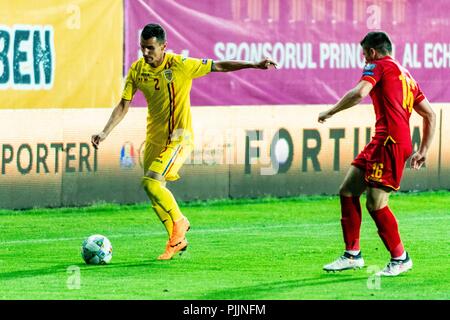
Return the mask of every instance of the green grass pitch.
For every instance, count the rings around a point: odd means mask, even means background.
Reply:
[[[377,234],[374,222],[364,209],[361,237],[362,250],[366,263],[364,269],[332,273],[322,272],[322,266],[341,255],[343,250],[338,197],[321,196],[279,199],[221,201],[181,205],[182,210],[191,220],[191,231],[187,234],[190,245],[185,254],[170,261],[159,261],[155,259],[164,249],[166,234],[161,224],[147,204],[124,206],[105,204],[82,208],[46,209],[22,211],[0,210],[0,299],[250,299],[287,299],[291,300],[326,299],[450,299],[449,247],[450,241],[450,191],[430,192],[392,195],[390,205],[398,220],[403,241],[414,263],[413,270],[396,278],[376,278],[373,274],[388,262],[389,256]],[[84,238],[95,233],[105,234],[111,241],[114,249],[111,264],[104,266],[86,266],[80,256],[80,246]]]

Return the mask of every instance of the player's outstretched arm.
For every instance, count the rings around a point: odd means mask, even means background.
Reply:
[[[363,80],[358,83],[356,87],[355,87],[344,95],[333,107],[326,111],[320,113],[318,119],[319,124],[324,122],[333,115],[339,112],[354,106],[360,103],[362,99],[366,97],[369,94],[373,87],[372,83],[367,81]]]
[[[426,155],[433,138],[435,130],[436,124],[436,117],[434,112],[432,109],[430,104],[426,98],[419,103],[414,106],[415,111],[423,118],[423,128],[422,137],[421,143],[417,152],[412,155],[410,164],[412,168],[418,170],[424,164],[426,159]]]
[[[276,63],[269,59],[264,59],[258,62],[243,61],[235,60],[230,60],[214,61],[212,67],[211,71],[216,72],[227,72],[250,68],[259,69],[269,69],[271,66],[275,68],[278,67]]]
[[[102,132],[92,135],[91,142],[94,148],[97,149],[100,142],[106,139],[106,138],[112,130],[124,117],[128,111],[130,103],[131,102],[127,100],[122,99],[119,103],[114,109],[109,119]]]

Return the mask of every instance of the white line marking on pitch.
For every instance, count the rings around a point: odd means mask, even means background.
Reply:
[[[192,230],[192,233],[202,234],[217,233],[223,232],[223,233],[251,231],[262,231],[266,229],[276,229],[278,228],[291,229],[295,228],[296,232],[300,233],[303,231],[311,231],[306,228],[317,227],[336,226],[338,222],[330,222],[328,223],[296,224],[282,225],[269,225],[249,227],[235,227],[215,229],[202,229]],[[82,237],[61,237],[59,238],[54,238],[32,239],[22,240],[0,241],[0,245],[5,246],[5,245],[26,244],[44,243],[53,242],[83,240]],[[152,231],[148,232],[121,234],[111,235],[107,238],[113,239],[130,237],[141,236],[155,236],[165,234],[167,233],[164,231]],[[450,219],[450,217],[444,217],[435,217],[416,219],[402,219],[402,222],[415,221],[415,222],[420,221],[446,220]]]

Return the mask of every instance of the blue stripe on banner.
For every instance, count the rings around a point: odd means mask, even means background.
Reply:
[[[164,170],[162,174],[163,177],[166,173],[166,172],[175,158],[179,151],[181,147],[179,144],[177,148],[174,153],[174,154],[170,160],[168,164]]]

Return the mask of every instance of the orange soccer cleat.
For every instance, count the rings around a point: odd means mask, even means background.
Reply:
[[[176,246],[183,241],[183,238],[185,241],[185,237],[187,230],[188,232],[190,228],[190,224],[187,218],[183,216],[180,220],[176,221],[174,221],[173,226],[173,230],[172,235],[169,241],[171,246]]]
[[[156,259],[161,260],[170,260],[175,254],[179,252],[183,252],[187,249],[188,243],[185,237],[182,241],[177,244],[178,245],[172,246],[168,240],[167,242],[165,252]]]

